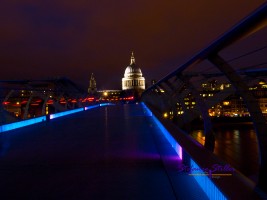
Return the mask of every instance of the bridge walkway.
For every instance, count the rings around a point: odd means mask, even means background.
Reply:
[[[166,200],[179,199],[208,199],[192,176],[178,172],[181,166],[181,162],[150,116],[145,113],[141,104],[137,105],[125,105],[101,107],[55,119],[26,127],[3,133],[2,138],[4,143],[0,159],[0,199],[80,199],[162,199]]]

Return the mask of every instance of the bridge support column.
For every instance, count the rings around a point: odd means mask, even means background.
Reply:
[[[214,54],[209,57],[209,61],[215,65],[219,70],[225,74],[225,75],[236,89],[239,94],[243,99],[252,118],[253,123],[257,135],[259,152],[260,164],[259,176],[258,183],[259,188],[267,192],[267,129],[266,120],[262,113],[262,112],[257,101],[249,90],[247,85],[231,66],[222,58],[218,54]]]
[[[25,107],[24,116],[23,114],[23,119],[27,119],[28,118],[28,114],[31,101],[33,97],[33,94],[31,94],[31,96],[29,98]]]
[[[48,99],[49,101],[49,96],[47,96],[43,99],[44,101],[43,100],[42,111],[42,115],[46,115],[46,106]]]

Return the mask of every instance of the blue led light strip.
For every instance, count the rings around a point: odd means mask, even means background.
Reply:
[[[37,123],[44,121],[46,121],[46,116],[42,116],[40,117],[39,117],[31,119],[21,121],[12,123],[10,124],[1,125],[0,128],[0,133],[3,132],[19,128]],[[84,108],[80,108],[72,110],[70,110],[49,115],[49,119],[53,119],[67,115],[79,112],[86,110],[87,110],[101,106],[105,106],[114,105],[116,104],[108,103],[104,103],[100,104],[91,106],[88,106]]]
[[[101,106],[99,105],[95,105],[91,106],[88,106],[83,109],[86,110],[87,110],[95,108]]]
[[[112,103],[102,103],[98,105],[101,106],[105,106],[112,105],[116,105]]]
[[[71,114],[83,111],[85,109],[83,108],[77,108],[79,109],[70,110],[66,111],[53,114],[50,115],[50,119],[54,119],[60,117]]]
[[[100,104],[86,107],[85,108],[84,110],[87,110],[101,106],[100,107],[104,106],[114,105],[116,104],[111,103],[102,103]]]
[[[199,174],[193,175],[195,174],[191,174],[198,183],[204,192],[205,192],[209,199],[224,200],[228,199],[223,195],[223,194],[216,186],[211,180],[209,177],[210,176],[203,176],[197,175],[200,174],[205,174],[203,170],[199,170],[202,169],[194,162],[192,158],[190,158],[190,163],[191,169],[198,169],[198,173]]]
[[[41,122],[46,120],[46,117],[44,116],[40,117],[39,117],[31,119],[21,121],[12,123],[10,124],[1,125],[0,128],[0,132],[10,131],[11,130],[19,128],[30,125]]]
[[[171,145],[174,149],[178,155],[180,159],[183,159],[182,150],[182,148],[178,143],[167,130],[161,123],[153,114],[147,106],[142,102],[143,103],[141,103],[147,115],[147,116],[151,116],[154,121],[157,125],[167,140]]]

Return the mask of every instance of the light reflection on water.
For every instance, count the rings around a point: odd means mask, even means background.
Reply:
[[[217,128],[214,130],[216,139],[215,143],[215,147],[214,154],[223,160],[231,165],[245,175],[254,181],[258,180],[257,179],[258,163],[259,156],[258,158],[258,150],[257,139],[256,134],[253,128],[244,126],[243,127],[239,126],[233,127]],[[203,145],[205,141],[205,136],[203,130],[193,130],[190,135]]]

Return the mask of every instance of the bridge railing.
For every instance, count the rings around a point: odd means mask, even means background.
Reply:
[[[87,96],[89,95],[77,86],[71,80],[64,78],[56,78],[58,79],[44,80],[15,80],[17,81],[0,80],[0,124],[3,124],[27,119],[36,117],[52,113],[55,113],[65,111],[90,105],[94,103],[94,98]]]
[[[68,115],[95,108],[103,106],[105,106],[114,105],[111,103],[100,103],[102,104],[97,104],[89,106],[86,106],[81,108],[73,109],[65,111],[52,114],[43,115],[43,116],[36,117],[29,119],[19,121],[11,123],[4,124],[0,125],[0,133],[5,132],[19,128],[38,123],[51,120],[56,118],[61,117]],[[1,145],[1,140],[0,141],[0,147]],[[1,139],[1,136],[0,138]]]
[[[215,141],[211,117],[223,116],[236,117],[234,116],[250,117],[253,123],[257,137],[260,158],[259,162],[260,168],[257,186],[267,193],[267,137],[266,132],[267,128],[265,114],[267,111],[267,103],[264,103],[267,92],[266,74],[267,70],[266,64],[267,44],[266,38],[267,32],[265,27],[267,24],[267,2],[258,9],[235,26],[206,48],[201,51],[186,62],[145,91],[142,96],[142,101],[150,108],[160,113],[164,117],[170,119],[182,130],[188,132],[191,126],[196,120],[203,121],[203,125],[205,134],[205,141],[204,145],[211,153],[214,149]],[[197,157],[200,155],[191,155]]]
[[[176,152],[179,158],[183,161],[183,165],[177,170],[177,173],[181,173],[195,178],[199,185],[210,199],[222,200],[229,199],[266,199],[267,195],[259,189],[255,189],[255,184],[249,179],[225,162],[221,160],[189,136],[170,121],[164,118],[161,113],[154,109],[149,109],[144,103],[143,105],[149,117],[150,115],[161,131],[164,136]]]

